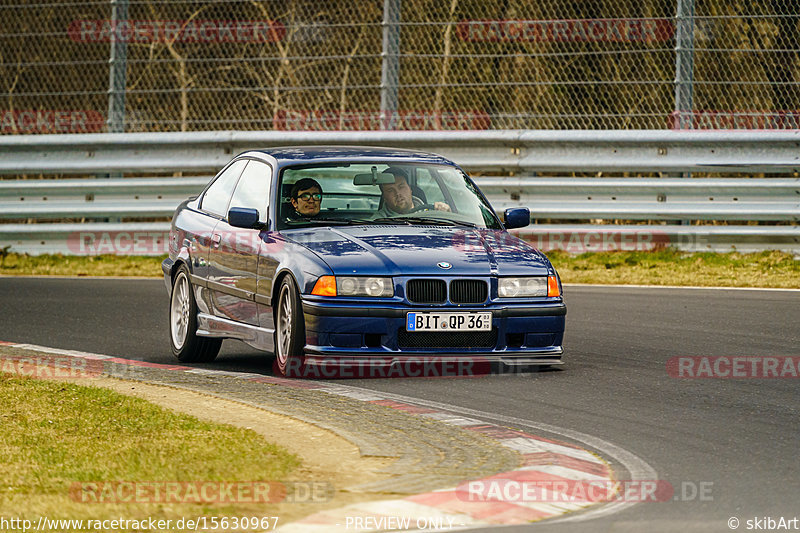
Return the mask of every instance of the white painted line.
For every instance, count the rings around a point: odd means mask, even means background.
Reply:
[[[239,373],[237,376],[248,380],[261,379],[269,377],[269,376],[263,374],[253,373]]]
[[[241,374],[231,371],[215,370],[197,368],[195,369],[186,370],[183,372],[202,375],[212,375],[234,377],[240,378]],[[176,363],[179,365],[181,363]]]
[[[116,357],[106,355],[86,352],[53,348],[30,344],[14,344],[9,347],[54,354],[75,357],[80,357],[90,359],[108,360]]]
[[[597,502],[557,502],[514,502],[514,504],[524,507],[542,512],[552,516],[561,515],[565,513],[578,511],[595,504]]]
[[[350,389],[336,386],[326,386],[316,390],[336,395],[347,397],[349,398],[367,402],[384,400],[385,398],[382,396],[370,391],[368,392],[359,390],[355,391]]]
[[[349,506],[350,510],[389,516],[402,517],[406,516],[411,517],[417,517],[421,516],[435,518],[449,518],[454,519],[454,525],[465,525],[476,521],[468,515],[457,513],[451,513],[443,511],[439,508],[402,499],[371,502],[367,502],[356,504]]]
[[[435,419],[442,422],[452,425],[461,426],[475,426],[485,424],[482,421],[466,417],[445,413],[435,412],[437,413],[421,413],[420,415]]]
[[[506,439],[499,441],[504,446],[522,453],[536,453],[549,452],[567,456],[602,465],[606,463],[599,459],[594,455],[584,450],[551,443],[544,441],[522,437]]]
[[[534,471],[552,475],[571,480],[596,481],[609,481],[609,478],[605,476],[600,476],[579,470],[558,465],[538,465],[534,466],[523,467],[518,470],[527,471]]]

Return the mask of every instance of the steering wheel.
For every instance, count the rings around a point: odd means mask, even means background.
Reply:
[[[435,210],[435,206],[436,205],[427,203],[415,207],[409,212],[411,213],[415,213],[421,211]]]

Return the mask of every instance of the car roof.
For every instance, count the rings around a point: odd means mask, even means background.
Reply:
[[[353,146],[296,146],[294,147],[276,147],[252,151],[273,157],[280,166],[289,166],[297,164],[322,163],[345,161],[352,163],[381,161],[390,162],[422,163],[441,164],[456,166],[453,162],[443,157],[438,155],[420,151],[383,147]]]

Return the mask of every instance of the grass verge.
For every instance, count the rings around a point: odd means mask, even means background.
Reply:
[[[66,256],[59,254],[53,254],[33,256],[9,252],[0,255],[0,275],[41,275],[64,276],[133,276],[156,277],[162,276],[160,263],[167,256],[133,256],[111,255],[81,256]]]
[[[625,284],[650,285],[712,286],[800,288],[800,262],[791,254],[775,251],[745,254],[737,253],[689,253],[667,249],[650,252],[595,252],[572,256],[565,252],[553,251],[548,254],[565,283]],[[160,277],[162,257],[118,256],[111,255],[83,256],[42,255],[36,256],[9,253],[0,257],[0,275],[124,276]]]
[[[282,480],[299,465],[298,459],[281,448],[267,442],[253,431],[204,421],[158,407],[146,401],[104,389],[60,381],[46,381],[0,373],[0,419],[3,425],[0,444],[0,515],[34,519],[43,515],[53,519],[140,519],[146,517],[176,520],[183,517],[210,516],[270,516],[272,504],[241,502],[234,497],[235,503],[188,503],[190,491],[182,488],[176,502],[150,502],[151,497],[135,498],[133,502],[113,502],[112,494],[119,498],[132,497],[131,489],[97,490],[78,492],[74,483],[84,483],[83,487],[111,486],[110,482],[136,482],[142,487],[167,486],[158,482],[181,482],[185,485],[224,482],[254,482]],[[92,499],[99,494],[106,503],[96,503]]]
[[[689,253],[669,249],[649,252],[597,252],[571,256],[564,252],[550,252],[548,255],[565,283],[628,284],[645,285],[712,286],[790,288],[800,288],[800,262],[788,253],[773,251],[746,254],[736,253]]]

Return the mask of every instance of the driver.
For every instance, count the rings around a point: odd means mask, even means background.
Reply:
[[[412,192],[407,180],[406,172],[402,169],[397,167],[389,167],[382,173],[392,174],[395,178],[394,183],[380,184],[383,201],[383,207],[375,213],[375,218],[381,218],[410,213],[425,205],[421,199],[412,195]],[[450,207],[447,203],[441,202],[434,202],[433,208],[440,211],[451,211]]]

